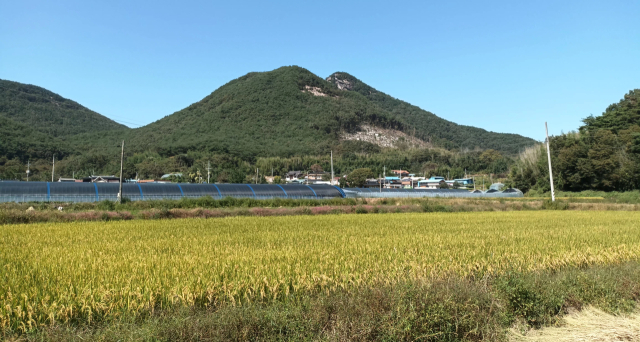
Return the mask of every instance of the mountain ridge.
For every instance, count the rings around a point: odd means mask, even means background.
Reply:
[[[412,146],[432,146],[453,149],[494,149],[507,154],[514,154],[524,147],[536,142],[532,139],[513,134],[496,133],[473,127],[459,125],[438,117],[434,114],[380,92],[347,73],[339,72],[324,79],[299,66],[286,66],[271,71],[263,72],[251,72],[228,82],[197,102],[145,126],[131,129],[45,89],[35,86],[0,80],[0,115],[55,138],[51,143],[73,150],[77,153],[113,153],[124,139],[130,152],[156,152],[166,156],[182,154],[192,150],[229,154],[248,160],[261,156],[289,157],[298,155],[323,154],[337,148],[349,136],[359,140],[357,132],[377,126],[380,132],[397,131],[398,146],[408,146],[403,142],[418,139]],[[44,127],[33,122],[38,118],[35,111],[45,107],[43,112],[53,117],[52,124]],[[365,146],[372,142],[363,140],[353,142],[364,150],[372,150]],[[76,128],[67,130],[66,120],[82,123]]]
[[[474,149],[478,146],[482,149],[493,149],[515,154],[534,143],[534,139],[511,133],[498,133],[471,126],[457,124],[442,118],[428,111],[379,91],[346,72],[335,72],[325,79],[336,85],[339,89],[357,92],[388,111],[398,116],[410,125],[416,128],[422,136],[417,136],[423,140],[435,139],[436,144],[440,144],[449,149]],[[505,143],[509,144],[508,148],[503,148]]]
[[[35,130],[56,137],[63,137],[77,134],[111,130],[128,129],[128,127],[118,123],[73,101],[46,89],[38,86],[0,79],[0,115],[17,123],[26,125]]]

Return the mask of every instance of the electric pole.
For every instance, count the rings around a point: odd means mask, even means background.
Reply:
[[[332,150],[331,152],[331,179],[330,184],[333,185],[334,185],[334,172],[333,163]]]
[[[207,168],[207,182],[209,185],[210,181],[210,161],[208,161]]]
[[[29,181],[30,167],[30,159],[28,162],[27,172],[26,170],[27,178],[27,182]]]
[[[52,178],[51,182],[54,182],[55,165],[55,155],[53,156],[52,169]]]
[[[383,166],[383,181],[385,184],[385,189],[386,187],[386,166]]]
[[[121,204],[122,202],[122,198],[123,178],[123,166],[124,146],[124,141],[123,139],[122,144],[121,159],[120,178],[119,187],[118,200]]]
[[[260,169],[256,168],[256,173],[255,184],[257,184],[258,180],[259,170]]]
[[[549,170],[550,181],[551,191],[552,202],[556,201],[555,200],[554,185],[553,183],[552,168],[551,162],[550,147],[548,132],[547,122],[545,122],[546,137],[547,149],[548,160]]]

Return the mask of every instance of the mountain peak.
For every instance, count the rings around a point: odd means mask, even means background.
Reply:
[[[326,78],[327,81],[334,84],[341,90],[345,90],[349,91],[353,90],[355,84],[356,78],[346,73],[342,72],[336,72]]]

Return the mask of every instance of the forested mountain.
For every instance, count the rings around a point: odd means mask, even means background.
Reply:
[[[120,129],[125,130],[129,128],[88,109],[71,100],[62,97],[41,87],[4,80],[0,80],[0,117],[6,118],[52,137],[62,137],[82,133],[87,133]]]
[[[436,146],[459,150],[494,149],[507,154],[514,154],[536,142],[532,139],[513,134],[495,133],[472,127],[458,125],[440,118],[431,113],[381,93],[352,77],[341,73],[338,81],[337,73],[325,80],[300,67],[293,66],[280,68],[269,72],[251,73],[227,83],[197,103],[153,123],[125,134],[106,133],[105,140],[95,140],[101,145],[116,146],[120,138],[124,138],[130,142],[129,147],[139,151],[153,151],[165,155],[173,155],[193,150],[200,151],[213,151],[251,159],[257,156],[289,156],[324,153],[337,148],[346,133],[358,131],[364,125],[401,131],[407,139],[415,137]],[[348,82],[351,87],[343,87]]]
[[[515,134],[497,133],[474,127],[457,124],[439,117],[432,113],[392,97],[369,86],[353,76],[343,72],[336,72],[326,79],[341,89],[356,92],[361,94],[374,103],[406,123],[408,127],[415,128],[415,133],[418,138],[431,141],[448,149],[493,149],[508,153],[515,154],[534,144],[535,140]]]
[[[72,152],[68,144],[55,137],[40,132],[26,125],[18,123],[6,118],[0,116],[0,158],[12,159],[15,158],[25,161],[29,159],[47,159],[56,154],[58,158],[62,158]]]
[[[618,103],[610,105],[600,117],[589,116],[583,120],[584,124],[577,131],[550,138],[554,183],[557,189],[571,191],[591,190],[620,191],[640,189],[640,88],[629,92]],[[511,177],[514,186],[525,190],[532,189],[549,190],[546,151],[541,147],[529,151],[511,171]]]
[[[367,123],[380,127],[402,129],[403,122],[357,93],[343,91],[305,69],[297,67],[283,67],[269,72],[251,73],[227,83],[202,100],[184,109],[137,130],[131,137],[132,146],[145,150],[161,151],[170,155],[185,152],[189,150],[215,151],[249,158],[262,155],[275,156],[289,156],[325,152],[338,143],[340,132],[356,130],[360,124]]]
[[[27,160],[31,159],[33,179],[50,179],[50,159],[53,154],[57,155],[56,173],[80,176],[96,173],[114,174],[118,172],[121,140],[126,140],[125,177],[156,178],[166,172],[201,172],[208,161],[214,163],[212,176],[221,181],[242,181],[246,175],[253,175],[256,166],[271,169],[277,175],[288,168],[305,169],[312,160],[323,165],[330,150],[334,152],[337,172],[346,172],[356,165],[368,165],[375,170],[382,165],[429,173],[451,169],[451,174],[463,174],[465,169],[469,171],[486,170],[491,173],[504,173],[511,161],[507,156],[535,143],[532,139],[512,134],[500,134],[449,122],[421,109],[390,97],[345,74],[333,75],[327,81],[300,67],[290,66],[267,72],[250,73],[224,85],[200,101],[144,127],[129,129],[79,105],[42,88],[8,81],[0,81],[0,133],[4,132],[0,148],[0,178],[11,179],[20,178]],[[390,146],[380,143],[377,132],[390,133],[400,144]],[[365,129],[374,130],[375,136],[373,143],[357,136]],[[344,82],[354,85],[345,88]]]

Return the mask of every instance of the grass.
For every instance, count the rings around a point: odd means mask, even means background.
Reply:
[[[451,277],[427,281],[408,281],[357,288],[351,291],[339,290],[327,293],[321,292],[301,297],[296,300],[249,304],[242,306],[221,305],[215,308],[181,308],[157,311],[145,320],[123,319],[86,325],[47,327],[22,336],[27,341],[117,341],[130,340],[153,341],[323,341],[498,341],[513,337],[533,337],[542,324],[557,326],[565,314],[587,308],[586,314],[592,312],[591,305],[601,307],[598,318],[607,318],[609,322],[620,321],[613,316],[632,312],[640,293],[640,265],[636,261],[620,264],[584,268],[568,267],[554,271],[542,271],[527,273],[510,273],[498,277],[470,278]],[[591,323],[585,331],[596,331]],[[556,332],[553,336],[557,338],[563,337]],[[539,335],[546,336],[546,328]]]
[[[385,198],[363,199],[305,200],[279,199],[269,200],[239,199],[229,198],[221,200],[214,200],[208,196],[200,199],[191,199],[139,202],[117,203],[106,201],[95,203],[0,203],[0,224],[90,221],[110,221],[185,218],[209,218],[237,216],[290,216],[305,215],[389,213],[505,211],[558,210],[581,210],[640,211],[640,204],[617,203],[591,198],[586,199],[573,197],[567,200],[559,200],[552,202],[548,199],[527,197],[523,198],[502,198],[498,199],[486,198],[471,199],[455,198]],[[58,207],[63,207],[63,212],[58,211]]]
[[[522,211],[502,213],[443,213],[388,215],[343,215],[279,217],[238,217],[218,219],[192,219],[165,221],[80,222],[61,224],[0,225],[0,266],[4,274],[0,281],[0,328],[7,333],[29,332],[53,325],[72,326],[130,319],[144,320],[160,311],[193,308],[207,310],[293,302],[297,303],[317,294],[345,293],[400,284],[432,284],[449,279],[488,279],[540,272],[557,271],[567,268],[617,264],[638,260],[640,253],[639,212]],[[538,299],[526,297],[536,288],[518,283],[519,276],[512,282],[494,283],[502,291],[516,289],[514,298],[523,298],[523,310],[516,305],[511,310],[533,324],[537,315],[550,315],[544,309],[527,311],[527,303]]]
[[[636,190],[623,192],[610,191],[612,192],[585,190],[587,191],[575,192],[557,191],[555,194],[556,198],[564,198],[575,201],[594,200],[596,201],[604,199],[604,202],[615,203],[623,203],[636,204],[640,203],[640,190]],[[551,197],[550,193],[543,193],[531,190],[527,193],[525,197],[542,197],[549,198]]]

